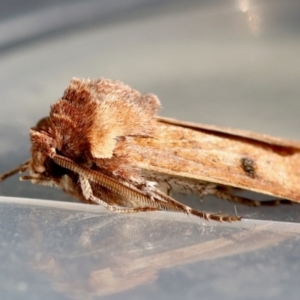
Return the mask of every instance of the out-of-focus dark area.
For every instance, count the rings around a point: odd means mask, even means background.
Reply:
[[[101,23],[106,24],[118,22],[133,15],[137,16],[140,12],[144,13],[146,9],[156,9],[158,6],[166,4],[166,0],[159,1],[155,0],[105,0],[99,1],[95,0],[83,1],[77,0],[55,1],[16,1],[6,2],[1,5],[0,17],[2,20],[1,29],[2,35],[0,38],[0,51],[6,51],[15,47],[26,44],[38,39],[44,39],[54,35],[70,33],[80,28],[84,28]]]
[[[29,157],[30,144],[28,131],[39,119],[48,114],[50,105],[60,98],[72,77],[87,78],[104,77],[121,80],[142,92],[157,94],[162,103],[161,115],[196,122],[249,130],[299,140],[300,78],[299,52],[300,46],[300,2],[296,0],[279,1],[275,0],[253,1],[249,0],[179,1],[135,0],[71,1],[1,1],[0,6],[0,79],[1,102],[0,117],[0,173],[14,167]],[[1,299],[218,299],[298,299],[299,257],[299,205],[258,208],[251,208],[222,201],[212,197],[199,201],[198,197],[175,195],[177,199],[200,210],[242,215],[244,220],[231,224],[210,222],[174,213],[154,213],[133,215],[114,215],[99,207],[79,204],[71,197],[54,188],[34,185],[28,182],[20,182],[17,175],[0,184],[0,255],[1,259],[0,280]],[[249,194],[248,196],[262,201],[266,196]]]

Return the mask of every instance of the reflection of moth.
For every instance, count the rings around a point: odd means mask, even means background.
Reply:
[[[41,206],[22,205],[20,201],[12,206],[11,203],[2,204],[0,213],[2,225],[0,229],[2,240],[2,259],[1,270],[7,274],[6,280],[0,281],[0,289],[3,295],[9,294],[11,299],[18,299],[20,294],[20,282],[26,282],[27,292],[23,290],[24,299],[31,298],[32,290],[43,299],[42,294],[55,299],[97,299],[101,296],[127,292],[117,299],[144,299],[146,289],[148,299],[183,299],[178,294],[177,285],[181,290],[181,295],[203,295],[203,286],[198,282],[205,282],[204,293],[215,290],[229,273],[230,281],[234,286],[234,298],[230,290],[230,299],[238,299],[242,289],[249,286],[249,278],[253,278],[255,282],[263,279],[265,274],[260,267],[264,262],[264,267],[273,271],[281,278],[282,263],[274,265],[274,255],[279,252],[290,258],[299,244],[300,227],[296,224],[253,221],[229,224],[207,223],[200,226],[198,220],[178,215],[172,216],[165,214],[151,214],[134,216],[87,212],[83,207],[65,205],[61,203],[48,204]],[[297,278],[298,268],[292,268],[293,261],[287,259],[282,261],[289,270],[288,279]],[[265,282],[267,288],[271,288],[273,280]],[[35,292],[37,286],[44,287]]]
[[[28,170],[30,175],[21,177],[38,184],[54,185],[83,201],[99,204],[114,212],[121,213],[160,210],[178,211],[208,219],[223,221],[240,220],[239,216],[227,216],[197,211],[171,198],[169,192],[174,191],[195,193],[200,196],[211,195],[234,202],[252,206],[273,205],[291,202],[284,200],[277,200],[262,202],[249,200],[233,194],[235,188],[249,190],[300,202],[300,187],[298,183],[300,176],[300,143],[285,140],[239,130],[222,129],[217,127],[194,124],[155,116],[160,104],[158,98],[152,94],[143,95],[120,82],[103,79],[95,80],[85,80],[73,79],[61,99],[52,105],[49,117],[42,119],[30,132],[32,146],[31,151],[32,155],[31,159],[12,171],[2,175],[2,180],[15,172]],[[168,193],[164,193],[158,188],[167,187]]]

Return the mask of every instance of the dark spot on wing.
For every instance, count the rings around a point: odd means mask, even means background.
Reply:
[[[240,160],[241,167],[247,176],[252,177],[250,178],[255,178],[256,176],[256,166],[255,162],[252,158],[248,157],[242,157]]]

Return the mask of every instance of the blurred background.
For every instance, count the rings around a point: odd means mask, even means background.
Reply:
[[[29,157],[28,129],[49,112],[50,105],[60,98],[72,77],[87,78],[105,77],[120,80],[144,93],[150,92],[159,96],[163,106],[160,115],[196,122],[249,130],[299,140],[300,79],[300,2],[296,0],[211,0],[207,1],[127,0],[78,1],[72,0],[0,1],[0,85],[1,97],[0,120],[0,173],[17,165]],[[299,206],[264,209],[251,209],[222,202],[215,198],[200,204],[197,198],[177,196],[183,201],[201,209],[239,214],[256,221],[248,228],[243,221],[238,228],[212,223],[202,232],[196,220],[192,225],[178,225],[178,217],[168,216],[174,223],[165,227],[165,232],[147,244],[145,236],[151,236],[165,226],[155,219],[145,222],[143,218],[115,217],[109,222],[105,211],[95,218],[89,208],[72,203],[62,204],[2,197],[0,222],[2,233],[2,260],[7,262],[0,267],[0,285],[9,289],[6,299],[23,299],[25,294],[32,299],[37,299],[49,292],[49,299],[96,299],[101,293],[91,289],[106,278],[110,278],[111,290],[102,294],[111,299],[119,299],[117,286],[133,289],[135,281],[141,287],[126,295],[132,299],[180,299],[184,298],[227,299],[280,299],[288,294],[288,299],[298,299],[299,287],[294,281],[300,274],[297,264],[299,244]],[[184,265],[188,261],[196,261],[176,252],[169,256],[170,261],[181,257],[184,268],[164,270],[160,278],[150,267],[157,257],[145,255],[150,266],[142,270],[137,268],[125,271],[120,267],[127,259],[119,259],[115,269],[109,267],[116,263],[116,258],[136,251],[138,244],[140,253],[145,254],[145,249],[171,251],[168,247],[187,247],[186,240],[202,243],[203,233],[222,247],[224,239],[233,243],[230,252],[223,251],[228,260],[218,259],[196,265]],[[15,176],[0,185],[0,195],[9,196],[70,201],[74,199],[57,190],[20,181]],[[84,277],[77,277],[82,269],[90,280],[86,292],[70,293],[78,285],[63,281],[70,275],[80,282]],[[265,231],[257,239],[255,226],[265,226],[264,220],[282,221],[281,226]],[[78,246],[75,231],[80,233],[82,252],[72,253],[73,260],[64,271],[65,254]],[[96,256],[98,261],[107,261],[101,272],[88,276]],[[123,243],[124,253],[114,252],[123,247],[109,238],[111,233],[120,234],[119,241]],[[106,238],[106,257],[97,251],[105,246],[98,240],[103,234]],[[246,245],[241,242],[244,231],[251,235]],[[30,261],[30,271],[22,265],[22,259]],[[83,233],[88,228],[96,228],[87,238]],[[270,242],[263,246],[257,242],[270,238]],[[137,228],[145,228],[146,223],[148,231],[143,235]],[[97,243],[91,241],[93,235],[98,236]],[[185,236],[178,245],[177,236]],[[15,279],[17,273],[25,275],[20,279]],[[296,222],[292,227],[286,227],[288,222]],[[257,251],[259,247],[267,247],[263,252]],[[211,246],[206,253],[215,253]],[[24,247],[33,234],[33,240]],[[123,281],[130,272],[129,281]],[[61,209],[70,209],[68,214]],[[44,227],[37,224],[51,224]],[[223,256],[216,253],[214,258]],[[243,254],[249,250],[251,255]],[[280,257],[286,259],[279,263]],[[79,261],[75,257],[85,258]],[[241,236],[234,235],[241,231]],[[23,236],[16,241],[16,236]],[[143,260],[135,263],[141,265]]]

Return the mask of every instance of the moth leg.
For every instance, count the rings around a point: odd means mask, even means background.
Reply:
[[[17,173],[22,173],[26,171],[28,169],[30,160],[28,160],[24,162],[17,167],[0,175],[0,182],[16,174]]]
[[[91,186],[87,178],[83,176],[79,176],[79,180],[81,189],[83,194],[83,196],[86,200],[90,200],[91,197],[93,193],[92,190]]]
[[[191,209],[190,212],[192,214],[199,217],[203,218],[207,220],[213,220],[221,222],[223,221],[228,222],[237,221],[241,220],[241,217],[239,216],[230,216],[223,214],[214,214],[202,212],[197,210]]]
[[[155,190],[155,194],[164,201],[159,204],[158,203],[160,210],[165,210],[181,212],[188,214],[188,215],[191,214],[204,219],[209,220],[213,220],[222,222],[223,221],[229,222],[233,221],[237,221],[241,220],[241,217],[237,216],[230,216],[223,214],[216,214],[208,213],[196,210],[175,200],[162,192],[159,190]]]
[[[134,213],[146,211],[152,211],[165,210],[181,212],[194,215],[208,220],[209,219],[219,221],[234,221],[242,219],[237,216],[229,217],[231,216],[225,216],[218,214],[211,214],[198,211],[186,206],[170,197],[157,189],[150,188],[150,194],[147,195],[134,186],[128,185],[122,182],[119,182],[114,179],[79,165],[67,158],[55,153],[55,149],[53,149],[53,153],[49,153],[49,157],[57,164],[78,174],[83,196],[87,201],[91,201],[97,204],[99,204],[111,211],[117,213]],[[141,206],[126,208],[118,207],[111,205],[95,196],[90,184],[90,180],[108,189],[112,192],[118,195],[122,195],[126,197],[132,198],[137,202],[146,204],[151,202],[150,206]]]
[[[220,190],[216,189],[212,194],[217,197],[223,200],[226,200],[230,202],[237,203],[249,206],[257,207],[260,206],[260,202],[255,200],[250,200],[246,198],[239,196],[234,195],[229,192],[225,190]]]
[[[211,194],[217,197],[227,201],[241,204],[253,207],[268,206],[273,206],[289,204],[293,204],[292,201],[279,199],[263,201],[251,200],[244,197],[239,196],[231,194],[228,188],[224,187],[217,187]]]
[[[172,191],[172,187],[170,183],[166,180],[162,181],[156,181],[157,185],[157,188],[161,191],[165,193],[166,195],[170,196]]]
[[[83,195],[86,200],[91,201],[104,207],[110,211],[114,213],[120,213],[124,214],[131,213],[135,213],[149,211],[155,211],[159,210],[159,209],[151,207],[144,207],[128,208],[124,208],[118,207],[111,205],[108,204],[104,201],[95,196],[94,196],[89,180],[85,177],[81,175],[80,177],[79,175],[79,180]]]
[[[202,212],[191,208],[180,203],[180,207],[175,207],[168,201],[160,203],[155,203],[159,206],[155,207],[143,207],[125,208],[113,206],[108,204],[104,201],[95,196],[94,195],[89,180],[85,176],[81,175],[79,177],[80,184],[84,198],[87,200],[91,201],[104,207],[110,211],[114,213],[120,213],[124,214],[129,213],[135,213],[149,211],[167,210],[172,211],[179,211],[194,215],[207,220],[224,221],[228,222],[240,220],[241,218],[238,216],[230,216],[219,214],[214,214]],[[157,190],[157,196],[164,196],[161,192]],[[170,198],[165,194],[165,200],[170,200]]]

